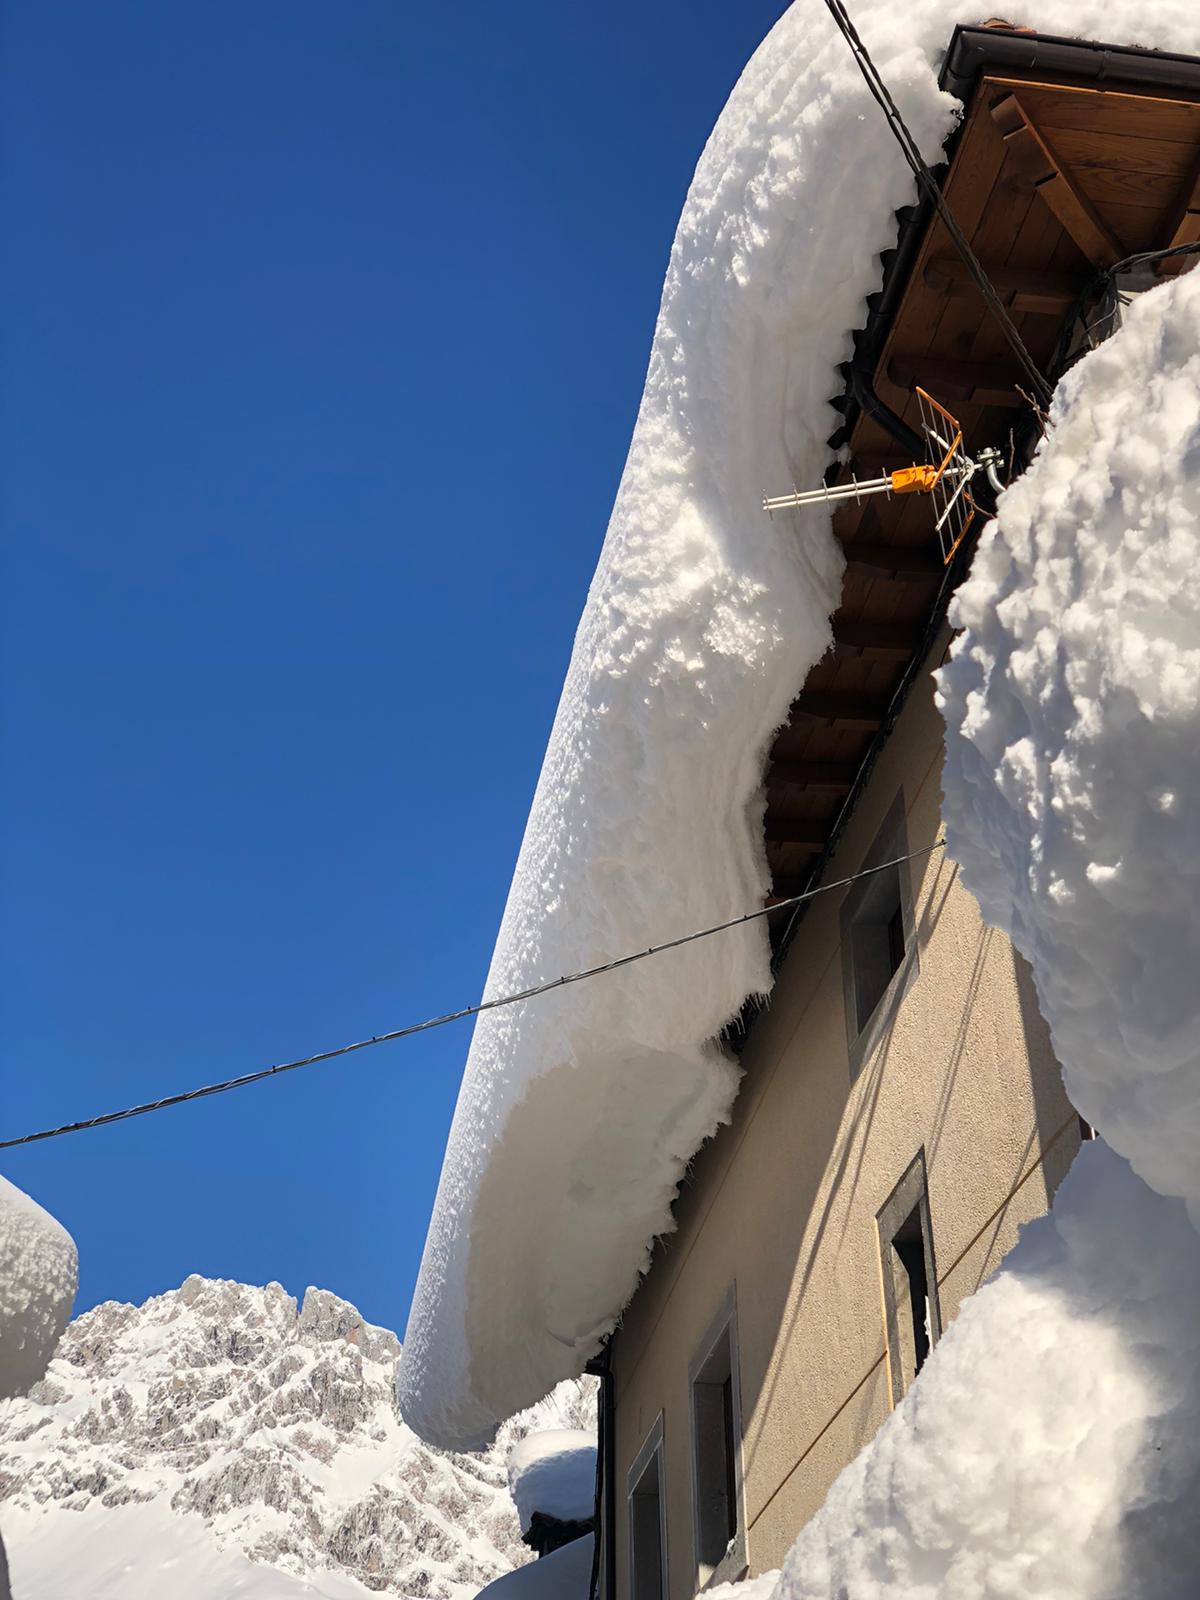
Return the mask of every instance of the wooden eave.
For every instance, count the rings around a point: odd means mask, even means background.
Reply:
[[[1079,294],[1100,270],[1133,253],[1200,239],[1200,61],[1056,40],[969,30],[977,73],[942,181],[947,204],[1001,296],[1037,364],[1050,378]],[[899,706],[897,701],[927,654],[969,547],[946,575],[924,495],[844,505],[833,517],[833,532],[845,548],[847,564],[830,653],[810,672],[772,749],[767,774],[766,846],[775,900],[815,883]],[[995,445],[1020,468],[1037,428],[1004,340],[938,219],[910,208],[899,214],[901,245],[880,295],[868,302],[872,320],[857,336],[857,360],[881,403],[914,432],[920,427],[912,386],[918,382],[960,418],[969,451]],[[832,402],[846,421],[831,440],[844,460],[826,476],[833,483],[911,464],[912,455],[862,406],[851,382]],[[816,536],[821,512],[788,512],[797,538]],[[795,918],[781,911],[770,919],[777,948]]]

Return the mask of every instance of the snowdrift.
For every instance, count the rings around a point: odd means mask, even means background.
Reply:
[[[821,0],[797,0],[746,67],[701,157],[675,236],[635,434],[573,653],[486,986],[491,997],[632,951],[759,905],[767,885],[760,786],[766,750],[807,673],[827,647],[843,561],[825,523],[766,519],[757,509],[764,491],[820,481],[837,416],[827,404],[881,272],[877,255],[894,242],[893,209],[913,199],[912,179]],[[407,1331],[398,1388],[406,1418],[426,1439],[454,1449],[482,1446],[503,1419],[583,1368],[633,1292],[655,1236],[672,1228],[670,1208],[685,1163],[731,1111],[738,1071],[714,1040],[748,997],[770,986],[765,928],[757,923],[477,1022]],[[927,157],[936,158],[956,108],[936,84],[936,65],[956,22],[980,20],[957,0],[862,0],[854,17]],[[1193,0],[1039,0],[1011,19],[1053,32],[1191,51],[1200,48],[1200,23]]]
[[[481,1590],[477,1600],[588,1600],[595,1537],[589,1533],[581,1539],[571,1542],[546,1556],[502,1576]]]

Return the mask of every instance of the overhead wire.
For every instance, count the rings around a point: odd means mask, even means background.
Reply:
[[[1105,297],[1118,276],[1164,261],[1200,254],[1200,240],[1132,254],[1099,271],[1080,289],[1064,322],[1051,370],[1056,379],[1077,360],[1108,337],[1118,320],[1121,304],[1127,303],[1127,297],[1116,293],[1111,302],[1090,321],[1085,313],[1089,305]],[[1083,339],[1077,340],[1077,326],[1082,329]]]
[[[488,999],[348,1044],[115,1111],[0,1141],[0,1149],[9,1149],[112,1124],[243,1087],[305,1067],[333,1060],[378,1045],[399,1040],[495,1010],[515,1005],[562,988],[610,973],[645,959],[740,926],[868,877],[928,855],[945,844],[940,838],[928,846],[767,905],[638,951],[496,998]]]
[[[826,6],[847,42],[872,95],[883,111],[886,120],[920,188],[932,205],[1015,356],[1040,405],[1047,406],[1053,389],[1031,355],[1012,319],[950,210],[941,188],[927,164],[841,0],[825,0]]]

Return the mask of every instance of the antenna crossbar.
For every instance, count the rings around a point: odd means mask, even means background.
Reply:
[[[929,495],[944,563],[948,564],[974,521],[976,507],[968,486],[980,471],[986,470],[994,489],[1001,488],[995,469],[999,454],[993,449],[982,450],[976,460],[965,452],[960,422],[919,386],[915,390],[922,429],[934,460],[861,481],[853,477],[847,482],[762,499],[762,505],[767,514],[814,505],[859,502],[870,496],[921,493]]]

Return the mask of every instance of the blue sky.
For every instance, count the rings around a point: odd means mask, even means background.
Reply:
[[[673,226],[700,148],[742,65],[783,7],[779,0],[612,0],[602,5],[275,0],[9,0],[0,26],[3,349],[0,353],[0,491],[3,514],[2,1052],[4,1136],[127,1104],[380,1031],[475,998],[480,991],[573,636],[632,430]],[[470,1033],[461,1025],[232,1095],[11,1153],[0,1167],[69,1226],[81,1251],[80,1306],[159,1293],[191,1273],[334,1289],[376,1321],[402,1330]]]

